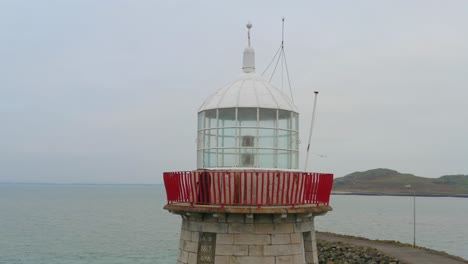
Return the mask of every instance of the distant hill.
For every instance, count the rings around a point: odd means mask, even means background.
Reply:
[[[334,180],[333,192],[346,192],[372,194],[407,194],[410,190],[404,186],[410,184],[418,195],[468,195],[468,175],[447,175],[436,178],[427,178],[399,172],[394,170],[380,168],[361,172],[355,172]]]

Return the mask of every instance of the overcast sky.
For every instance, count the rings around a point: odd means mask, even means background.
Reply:
[[[314,90],[320,91],[309,168],[313,171],[330,172],[339,177],[352,172],[378,168],[389,168],[426,177],[437,177],[448,174],[468,174],[468,1],[272,1],[30,1],[0,0],[0,182],[30,182],[161,183],[163,171],[190,170],[196,168],[196,112],[207,96],[240,76],[243,50],[246,44],[246,21],[253,21],[252,44],[256,52],[257,71],[263,71],[280,45],[282,16],[286,17],[286,51],[294,96],[301,115],[301,164],[302,168],[311,116]]]

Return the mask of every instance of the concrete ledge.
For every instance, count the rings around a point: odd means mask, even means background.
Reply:
[[[294,209],[292,206],[266,206],[259,208],[255,206],[226,206],[222,207],[218,205],[200,205],[196,204],[192,206],[188,203],[172,203],[165,206],[164,205],[164,209],[175,213],[220,213],[250,214],[297,214],[312,213],[315,215],[321,215],[333,210],[329,205],[296,205]]]

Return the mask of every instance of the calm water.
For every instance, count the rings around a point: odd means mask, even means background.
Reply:
[[[179,230],[181,221],[179,217],[162,210],[165,200],[164,186],[116,186],[30,185],[0,185],[0,263],[36,264],[107,263],[111,264],[126,263],[152,263],[171,264],[175,262],[177,254]],[[412,242],[412,198],[400,197],[334,196],[331,201],[335,211],[317,218],[317,228],[321,230],[381,239],[399,240],[405,242]],[[417,243],[423,246],[445,251],[468,259],[468,199],[456,198],[417,198]]]

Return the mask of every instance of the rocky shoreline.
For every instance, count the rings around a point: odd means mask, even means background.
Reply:
[[[317,246],[318,252],[319,264],[400,264],[404,263],[395,258],[386,255],[373,248],[366,247],[362,247],[340,242],[334,242],[322,240],[317,240]]]
[[[321,232],[317,231],[316,234],[318,254],[320,264],[389,264],[429,263],[462,264],[468,264],[468,260],[444,252],[418,246],[414,247],[412,245],[391,240],[374,240],[365,238],[326,232]]]

